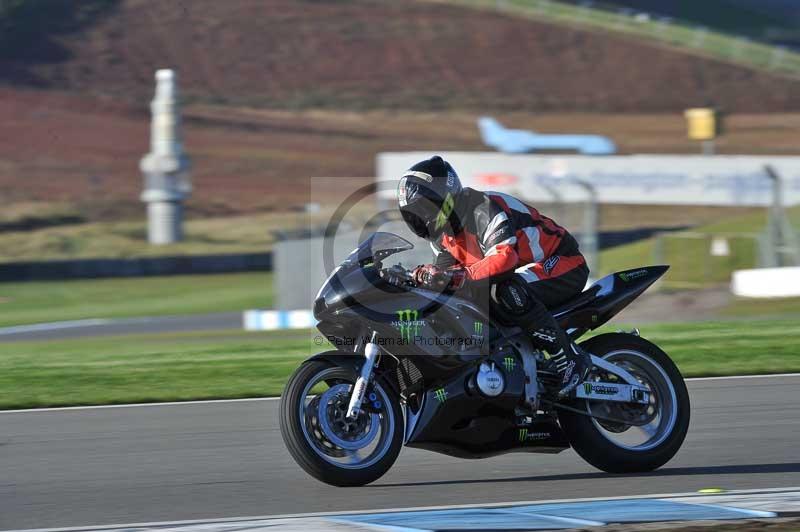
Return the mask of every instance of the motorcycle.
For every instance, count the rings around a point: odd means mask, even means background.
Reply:
[[[610,474],[651,471],[668,462],[681,446],[689,427],[690,403],[683,377],[665,352],[635,331],[599,334],[580,343],[592,356],[593,367],[588,379],[568,397],[558,398],[559,381],[547,355],[536,349],[524,331],[491,315],[458,294],[442,293],[416,286],[410,273],[400,265],[384,267],[385,258],[414,247],[396,234],[377,232],[358,246],[330,275],[318,293],[313,309],[319,330],[335,348],[307,358],[288,380],[280,404],[280,426],[285,445],[299,466],[316,479],[335,486],[362,486],[378,479],[392,467],[403,445],[463,458],[484,458],[510,452],[559,453],[571,447],[588,463]],[[551,312],[574,340],[606,323],[665,273],[669,266],[650,266],[609,274]]]

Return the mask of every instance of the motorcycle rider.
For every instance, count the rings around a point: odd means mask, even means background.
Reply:
[[[463,188],[456,172],[450,164],[437,155],[411,166],[402,177],[398,187],[399,210],[408,227],[418,236],[429,241],[436,257],[435,263],[417,267],[412,274],[418,285],[437,290],[453,290],[470,289],[471,294],[488,293],[490,308],[501,320],[519,325],[530,334],[535,345],[551,356],[561,381],[560,396],[568,395],[587,377],[592,365],[590,356],[573,341],[557,323],[548,309],[581,292],[588,278],[589,270],[573,236],[552,220],[510,195]]]

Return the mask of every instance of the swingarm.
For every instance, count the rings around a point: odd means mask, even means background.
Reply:
[[[592,362],[595,367],[617,376],[627,384],[614,382],[592,381],[587,381],[581,384],[576,390],[576,398],[606,401],[645,404],[649,404],[650,391],[636,380],[634,376],[624,369],[599,357],[592,355]]]

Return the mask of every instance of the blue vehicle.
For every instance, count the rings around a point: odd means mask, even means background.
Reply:
[[[508,153],[528,153],[542,151],[546,152],[557,151],[569,151],[587,155],[612,155],[616,153],[616,147],[612,140],[607,137],[596,135],[552,134],[540,134],[532,131],[506,128],[493,118],[487,117],[482,117],[477,121],[483,143],[501,152]]]

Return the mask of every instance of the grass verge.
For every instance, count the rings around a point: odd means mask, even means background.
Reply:
[[[696,288],[729,281],[734,270],[758,267],[758,238],[763,238],[761,232],[765,229],[767,220],[766,209],[740,215],[726,217],[714,222],[705,224],[687,231],[682,231],[656,236],[633,243],[604,250],[600,254],[601,275],[646,264],[663,263],[670,264],[671,268],[663,282],[664,288]],[[728,255],[716,256],[711,253],[712,241],[716,238],[727,241]],[[800,227],[800,208],[792,207],[786,211],[793,226]]]
[[[0,283],[0,326],[92,318],[112,318],[238,311],[248,308],[263,308],[272,306],[272,274],[264,272],[194,275],[87,280],[51,281],[16,283]]]
[[[549,0],[437,0],[451,3],[498,11],[514,15],[575,27],[610,32],[677,48],[685,52],[702,55],[752,68],[796,75],[800,72],[800,54],[744,38],[675,21],[666,22],[664,18],[656,19],[637,17],[589,7]]]
[[[26,342],[0,343],[0,409],[18,408],[272,396],[280,394],[286,379],[304,357],[325,348],[314,345],[314,331],[294,331],[290,333],[248,333],[232,331],[226,334],[214,333],[130,336],[68,340],[55,342]],[[662,347],[674,359],[685,376],[710,376],[744,374],[763,374],[800,371],[800,328],[795,320],[741,321],[653,325],[642,328],[642,334]]]
[[[327,213],[310,215],[294,212],[268,213],[186,220],[184,228],[184,241],[172,244],[155,246],[147,244],[147,220],[60,224],[66,215],[59,210],[52,214],[26,215],[19,214],[5,222],[0,217],[0,229],[5,225],[12,228],[26,223],[34,230],[18,230],[0,231],[0,263],[26,261],[67,260],[94,258],[123,258],[214,254],[260,253],[267,251],[275,241],[277,233],[288,228],[302,227],[327,223]]]

